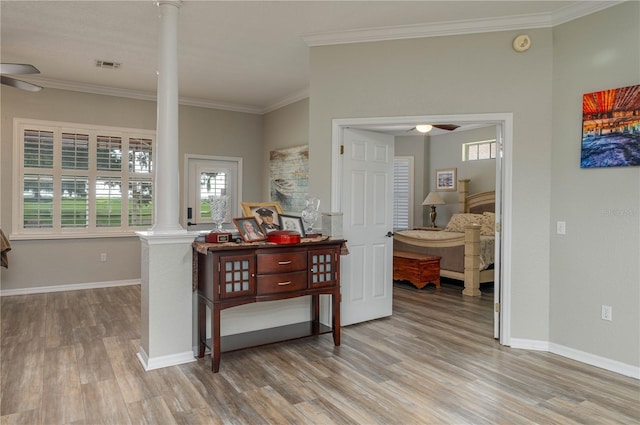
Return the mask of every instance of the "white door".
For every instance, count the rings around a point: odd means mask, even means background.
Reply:
[[[196,155],[185,155],[186,184],[185,191],[187,195],[185,200],[186,206],[186,224],[190,230],[211,230],[214,226],[208,205],[208,199],[210,195],[218,195],[225,194],[230,197],[229,215],[225,221],[224,227],[234,229],[230,218],[239,216],[241,195],[241,182],[242,162],[239,158]]]
[[[391,315],[393,287],[392,276],[392,261],[393,239],[391,235],[393,224],[392,210],[393,194],[394,136],[367,131],[343,128],[343,140],[342,201],[343,209],[343,231],[350,253],[347,257],[343,257],[341,275],[342,296],[341,313],[341,321],[344,326]]]

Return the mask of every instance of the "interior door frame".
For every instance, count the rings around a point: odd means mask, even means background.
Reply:
[[[499,342],[503,345],[510,345],[511,333],[511,258],[512,236],[511,218],[512,212],[512,158],[513,136],[513,113],[489,113],[482,114],[427,115],[421,116],[353,118],[332,119],[331,174],[331,211],[342,211],[343,202],[342,185],[342,176],[343,160],[340,149],[343,139],[343,130],[347,127],[357,127],[361,129],[378,125],[398,125],[402,124],[413,125],[420,122],[443,122],[455,124],[491,124],[497,127],[498,156],[496,160],[496,223],[499,227],[500,241],[500,257],[495,273],[499,273],[499,289],[495,297],[500,304],[498,315],[499,319]],[[375,128],[368,129],[375,132]]]

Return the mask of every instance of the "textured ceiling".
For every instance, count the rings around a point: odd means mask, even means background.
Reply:
[[[260,113],[305,97],[309,78],[309,46],[388,38],[427,36],[454,29],[459,33],[489,30],[508,21],[531,27],[548,26],[577,14],[585,14],[596,8],[603,8],[602,2],[568,1],[336,1],[187,1],[181,5],[179,23],[179,93],[182,103]],[[31,63],[40,69],[40,75],[23,79],[49,87],[150,98],[155,97],[158,42],[159,10],[152,1],[0,1],[1,62]],[[118,69],[103,69],[95,66],[96,59],[122,63]]]

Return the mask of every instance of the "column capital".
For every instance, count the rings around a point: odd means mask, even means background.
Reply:
[[[154,3],[157,4],[155,5],[159,7],[163,5],[172,5],[179,9],[183,3],[183,0],[158,0]]]

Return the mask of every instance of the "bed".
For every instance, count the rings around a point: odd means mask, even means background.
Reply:
[[[440,265],[440,276],[460,280],[464,282],[463,294],[470,296],[481,296],[480,283],[493,282],[494,278],[495,228],[495,191],[483,192],[469,195],[470,179],[459,180],[459,211],[464,213],[455,213],[443,231],[436,231],[423,228],[395,232],[393,246],[394,251],[402,251],[441,256]]]

